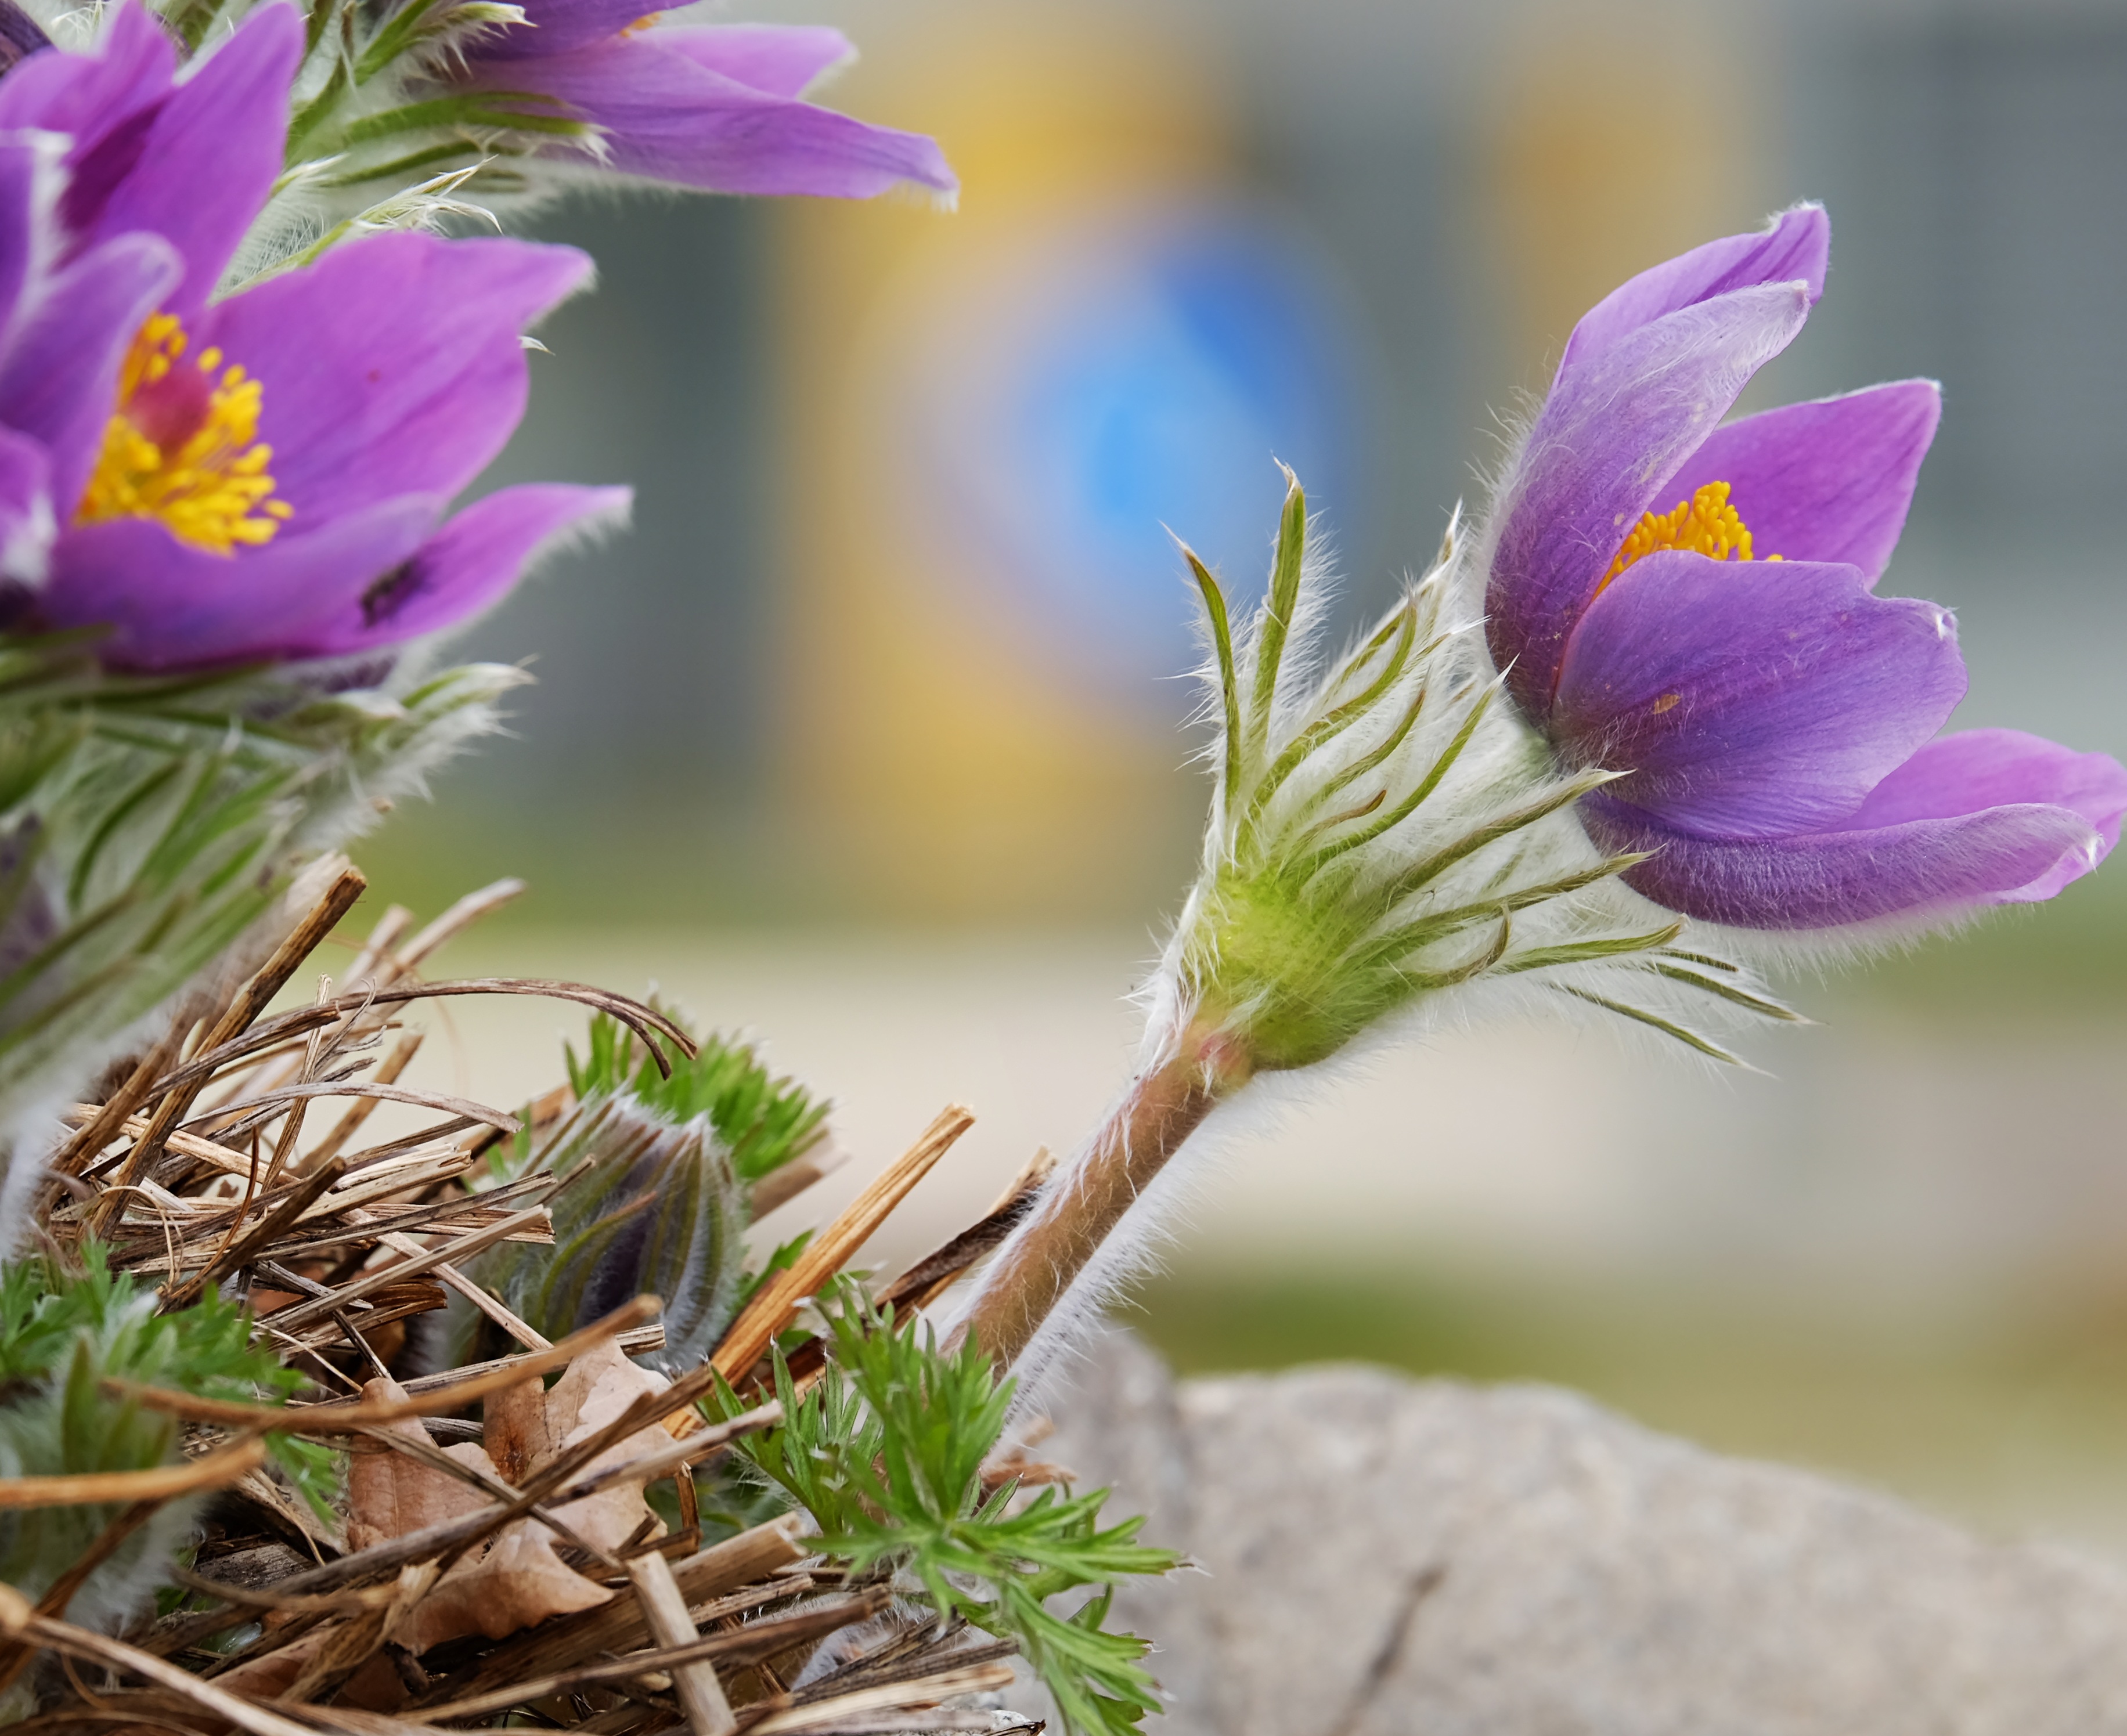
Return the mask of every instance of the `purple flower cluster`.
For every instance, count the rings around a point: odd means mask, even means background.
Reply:
[[[1628,773],[1580,804],[1585,825],[1606,851],[1649,853],[1624,877],[1656,902],[1706,922],[1788,933],[1926,924],[1990,905],[2046,899],[2094,867],[2118,843],[2127,773],[2116,761],[2002,728],[1937,736],[1967,688],[1952,616],[1934,603],[1874,594],[1902,529],[1940,407],[1933,381],[1905,381],[1721,423],[1751,375],[1797,336],[1825,283],[1830,229],[1821,207],[1785,212],[1766,231],[1714,241],[1632,279],[1587,313],[1572,333],[1549,394],[1500,492],[1486,578],[1487,635],[1511,693],[1566,764]]]
[[[278,4],[267,6],[181,82],[173,46],[153,15],[135,5],[119,10],[96,57],[38,52],[0,81],[0,532],[17,626],[110,627],[107,657],[122,666],[159,669],[361,652],[446,627],[502,595],[540,543],[588,518],[625,510],[627,490],[543,485],[503,490],[449,517],[448,505],[497,452],[521,416],[528,386],[521,330],[586,278],[590,260],[566,248],[401,233],[358,239],[219,301],[212,292],[279,173],[290,81],[304,42],[301,18]],[[66,140],[56,201],[45,194],[51,134]]]
[[[350,239],[220,299],[215,295],[282,172],[291,90],[306,51],[302,17],[272,2],[181,73],[176,46],[152,11],[133,0],[116,8],[92,55],[59,53],[2,0],[21,37],[0,82],[0,621],[12,630],[107,627],[104,656],[116,666],[157,669],[362,653],[451,626],[505,594],[542,543],[628,509],[628,490],[542,485],[503,489],[452,514],[449,505],[497,453],[522,416],[528,384],[522,332],[589,277],[590,259],[569,248],[399,232]],[[949,193],[956,183],[931,140],[861,124],[802,101],[801,91],[850,50],[833,31],[663,27],[599,0],[533,0],[523,22],[490,33],[457,66],[469,88],[537,91],[595,126],[612,169],[725,192],[868,196],[908,180]]]

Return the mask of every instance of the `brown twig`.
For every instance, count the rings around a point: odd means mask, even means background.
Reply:
[[[163,1304],[166,1311],[186,1305],[228,1273],[235,1270],[300,1219],[303,1213],[344,1175],[344,1166],[336,1161],[305,1175],[249,1232],[235,1236],[242,1218],[234,1218],[230,1226],[231,1242],[192,1278],[178,1284],[174,1271]]]
[[[798,1307],[846,1264],[920,1180],[973,1123],[973,1111],[956,1104],[940,1112],[912,1147],[870,1183],[829,1226],[807,1245],[790,1267],[762,1286],[727,1332],[713,1358],[713,1365],[727,1381],[736,1382],[750,1372],[774,1339],[794,1317]]]
[[[197,1421],[211,1421],[266,1432],[281,1431],[320,1435],[348,1434],[404,1417],[445,1414],[528,1377],[563,1368],[579,1354],[605,1339],[655,1317],[663,1306],[657,1298],[645,1294],[556,1343],[551,1350],[505,1360],[467,1378],[441,1382],[403,1401],[346,1403],[279,1407],[208,1399],[124,1380],[105,1379],[104,1388],[152,1408]]]
[[[121,1642],[37,1613],[18,1591],[0,1582],[0,1635],[136,1675],[255,1736],[315,1736],[306,1726],[205,1681],[149,1653]]]
[[[244,1440],[207,1457],[180,1464],[142,1470],[13,1477],[0,1479],[0,1510],[12,1511],[53,1507],[164,1500],[180,1494],[227,1486],[263,1464],[265,1449],[261,1440]]]
[[[320,900],[236,995],[202,1039],[202,1054],[211,1053],[234,1040],[251,1027],[295,972],[358,899],[367,882],[358,869],[344,867]],[[163,1100],[144,1133],[129,1152],[116,1180],[117,1188],[131,1185],[159,1158],[166,1138],[185,1117],[206,1076],[195,1084],[174,1086],[162,1083]],[[100,1234],[119,1208],[116,1190],[108,1192],[95,1226]]]

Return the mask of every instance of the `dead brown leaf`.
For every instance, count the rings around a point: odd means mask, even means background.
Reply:
[[[551,1618],[599,1606],[614,1595],[561,1560],[553,1533],[534,1517],[507,1525],[478,1552],[459,1560],[393,1628],[392,1638],[415,1654],[467,1634],[500,1639]],[[607,1426],[640,1398],[661,1391],[666,1384],[607,1341],[578,1355],[550,1391],[533,1377],[488,1397],[482,1445],[460,1441],[442,1450],[459,1464],[519,1488],[558,1455]],[[471,1483],[376,1443],[356,1440],[349,1479],[349,1544],[360,1549],[477,1511],[490,1498]],[[616,1550],[639,1536],[663,1535],[639,1486],[622,1483],[557,1509],[554,1514],[595,1549]],[[584,1476],[639,1456],[666,1439],[654,1424],[614,1444],[579,1473]],[[405,1396],[395,1383],[379,1379],[363,1388],[364,1399],[386,1403]],[[410,1417],[384,1426],[426,1446],[422,1424]]]
[[[552,1445],[549,1455],[567,1449],[613,1421],[638,1398],[662,1392],[668,1383],[632,1362],[609,1340],[580,1355],[547,1396],[546,1433]],[[649,1536],[663,1536],[666,1527],[653,1518],[640,1485],[623,1483],[556,1509],[557,1515],[600,1549],[616,1550],[633,1539],[647,1519],[652,1520]],[[580,1478],[639,1457],[670,1442],[661,1426],[653,1423],[615,1443],[577,1472]]]

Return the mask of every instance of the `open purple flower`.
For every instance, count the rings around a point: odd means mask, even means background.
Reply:
[[[351,240],[219,301],[211,294],[279,173],[289,84],[303,45],[302,19],[287,6],[268,5],[179,83],[173,47],[151,13],[135,5],[119,10],[96,57],[40,51],[0,81],[0,556],[17,589],[15,625],[111,627],[105,655],[123,666],[162,669],[364,652],[448,626],[500,597],[541,543],[591,516],[624,510],[626,490],[536,485],[499,491],[444,522],[447,506],[498,452],[521,415],[528,386],[520,331],[585,278],[590,262],[576,250],[505,240],[452,241],[409,232]],[[31,130],[68,140],[56,211],[36,191],[42,152]]]
[[[465,46],[457,83],[509,99],[529,92],[559,103],[566,115],[597,128],[609,168],[621,173],[725,193],[869,197],[907,182],[950,196],[959,182],[930,138],[862,122],[805,100],[803,93],[825,73],[854,57],[853,47],[838,31],[810,26],[665,25],[638,0],[524,0],[525,22],[503,27]]]
[[[1487,636],[1511,693],[1569,766],[1604,766],[1628,773],[1580,804],[1587,829],[1605,850],[1651,853],[1624,877],[1655,901],[1704,921],[1788,933],[1948,919],[1986,905],[2046,899],[2094,867],[2116,843],[2127,799],[2127,769],[2014,731],[1983,730],[1935,739],[1967,687],[1952,616],[1930,603],[1873,594],[1903,524],[1940,405],[1933,381],[1906,381],[1719,424],[1750,376],[1796,336],[1823,287],[1830,230],[1819,206],[1787,211],[1765,232],[1717,240],[1633,278],[1589,311],[1572,333],[1547,398],[1500,490],[1486,574]]]

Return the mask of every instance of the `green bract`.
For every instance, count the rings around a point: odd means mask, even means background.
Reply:
[[[583,1057],[568,1049],[570,1084],[580,1100],[629,1090],[643,1105],[676,1123],[703,1116],[730,1152],[732,1166],[742,1180],[755,1182],[800,1154],[820,1138],[831,1105],[789,1076],[775,1076],[760,1060],[755,1047],[731,1036],[714,1034],[703,1039],[694,1057],[671,1056],[670,1075],[663,1074],[619,1022],[601,1014],[592,1019]]]
[[[50,1145],[49,1123],[27,1119],[79,1091],[127,1033],[227,949],[287,886],[301,864],[374,821],[378,801],[405,792],[455,747],[494,726],[494,701],[524,678],[500,665],[462,666],[397,692],[328,689],[299,668],[163,677],[111,674],[95,663],[92,634],[0,640],[0,1256],[12,1250],[27,1176],[8,1161],[17,1144]]]
[[[1732,967],[1670,949],[1684,925],[1613,883],[1639,856],[1599,854],[1568,811],[1580,797],[1619,774],[1599,769],[1561,774],[1540,739],[1503,705],[1479,640],[1448,615],[1457,556],[1453,532],[1433,571],[1405,594],[1366,640],[1319,674],[1307,655],[1322,584],[1305,561],[1308,525],[1304,494],[1291,474],[1267,603],[1244,635],[1235,635],[1221,587],[1192,553],[1187,556],[1202,596],[1214,653],[1217,783],[1201,869],[1169,952],[1165,975],[1172,1017],[1227,1038],[1238,1072],[1302,1067],[1326,1059],[1386,1018],[1443,989],[1540,971],[1555,987],[1655,1026],[1716,1056],[1726,1053],[1665,1010],[1627,1005],[1566,967],[1626,965],[1625,986],[1644,991],[1680,983],[1774,1017],[1784,1012],[1738,982]]]

